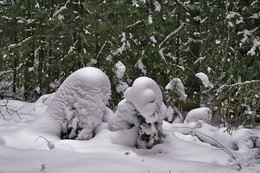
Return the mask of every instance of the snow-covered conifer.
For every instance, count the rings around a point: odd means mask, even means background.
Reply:
[[[60,136],[63,138],[76,139],[90,139],[94,136],[94,131],[101,122],[104,115],[107,110],[106,105],[110,96],[111,92],[110,87],[110,82],[107,76],[99,69],[92,67],[86,67],[76,71],[67,78],[59,88],[53,97],[50,105],[44,114],[44,116],[34,123],[28,128],[30,128],[39,133],[44,133],[49,135],[53,135]]]
[[[112,130],[119,130],[125,128],[130,128],[134,126],[139,126],[138,131],[138,136],[136,140],[136,146],[139,148],[152,148],[156,144],[160,142],[162,137],[162,120],[166,117],[167,109],[165,105],[162,101],[162,93],[159,87],[155,81],[147,77],[138,77],[134,82],[132,86],[127,89],[124,93],[125,99],[120,102],[118,106],[118,109],[114,115],[114,117],[109,121],[109,125]]]

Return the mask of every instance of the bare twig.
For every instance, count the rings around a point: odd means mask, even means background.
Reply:
[[[235,161],[237,161],[235,157],[231,151],[224,146],[219,142],[213,138],[201,132],[194,128],[190,127],[173,127],[176,128],[184,128],[193,130],[193,133],[196,132],[199,134],[200,134],[212,140],[220,147],[219,150],[221,150],[225,152]],[[241,170],[242,168],[242,167],[239,163],[238,165]],[[201,138],[200,136],[196,135],[197,137]]]
[[[0,113],[4,120],[8,120],[7,119],[3,112],[2,111],[4,108],[5,110],[11,117],[9,120],[12,118],[13,114],[16,114],[19,119],[21,119],[20,115],[19,115],[18,111],[22,109],[23,108],[21,108],[17,110],[14,109],[8,106],[8,100],[6,100],[6,102],[4,104],[0,105]]]

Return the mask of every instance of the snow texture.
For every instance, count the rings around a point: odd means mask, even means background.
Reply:
[[[110,96],[110,82],[107,76],[100,70],[96,68],[90,67],[85,67],[75,72],[68,77],[59,88],[53,97],[51,102],[44,115],[44,116],[30,126],[28,128],[36,132],[50,135],[63,136],[63,138],[78,139],[89,139],[93,137],[93,133],[95,129],[101,122],[104,115],[106,111],[106,105]]]
[[[82,173],[88,172],[99,173],[117,173],[142,173],[146,172],[157,173],[178,172],[187,173],[259,173],[260,167],[260,162],[259,141],[260,135],[259,126],[255,129],[247,129],[240,127],[236,130],[232,131],[232,135],[228,133],[224,127],[215,127],[203,122],[192,122],[187,124],[177,123],[170,123],[163,121],[162,129],[165,136],[162,142],[150,149],[135,149],[135,140],[137,137],[137,127],[116,131],[110,131],[106,123],[103,123],[95,129],[96,134],[95,137],[88,141],[55,139],[44,136],[47,140],[39,139],[35,142],[38,136],[33,135],[30,133],[21,133],[21,128],[35,120],[42,111],[43,107],[48,105],[52,98],[48,96],[42,96],[45,98],[39,99],[37,105],[34,103],[28,103],[15,100],[9,100],[10,107],[18,107],[21,119],[7,121],[0,118],[0,173],[34,173],[38,172],[55,173],[69,173],[73,172]],[[208,137],[211,137],[230,150],[236,159],[236,161],[229,156],[216,142]],[[30,114],[32,107],[35,107],[35,113]],[[242,165],[242,169],[239,169],[238,164]],[[0,104],[6,101],[0,99]],[[106,112],[112,112],[106,108]],[[255,146],[253,145],[256,139]]]
[[[153,3],[155,7],[155,11],[156,11],[160,12],[161,10],[161,6],[159,2],[155,0]]]
[[[195,75],[195,76],[199,78],[202,82],[205,87],[208,88],[208,87],[213,88],[213,86],[211,82],[209,80],[208,76],[205,74],[201,72],[200,72]]]
[[[205,122],[210,123],[212,118],[212,112],[209,108],[205,107],[200,107],[202,108],[191,109],[193,110],[189,111],[185,119],[185,122],[188,123],[192,122],[196,122],[200,120],[203,120]]]
[[[118,80],[118,83],[116,87],[116,91],[119,93],[123,93],[128,87],[128,84],[126,82],[122,81],[123,77],[125,73],[126,69],[125,65],[120,61],[119,61],[115,64],[114,68],[115,74]]]
[[[162,124],[162,120],[166,117],[168,111],[166,107],[162,101],[162,95],[161,91],[159,87],[155,81],[147,77],[138,77],[134,82],[132,86],[127,89],[124,93],[125,99],[119,103],[118,108],[113,117],[108,123],[111,130],[117,130],[128,129],[134,127],[139,127],[135,130],[137,130],[138,136],[136,139],[136,147],[141,148],[152,148],[155,144],[160,143],[161,137]]]
[[[111,119],[109,120],[108,124],[112,131],[113,130],[119,130],[128,129],[134,126],[135,125],[139,125],[139,123],[136,114],[137,113],[135,108],[133,104],[125,99],[124,99],[120,102],[119,102],[117,111],[115,113]]]
[[[166,86],[165,89],[168,90],[172,90],[177,94],[178,94],[181,100],[186,100],[187,96],[185,93],[185,89],[183,84],[181,80],[182,79],[176,78],[172,79]]]
[[[124,95],[127,100],[131,102],[140,113],[141,115],[145,117],[146,122],[151,123],[155,122],[158,120],[162,120],[167,111],[166,107],[162,101],[162,95],[161,91],[159,87],[154,80],[151,79],[147,77],[139,77],[134,81],[133,86],[128,88],[125,92]]]
[[[122,79],[126,70],[126,68],[124,64],[120,61],[119,61],[115,64],[114,69],[115,67],[115,72],[116,76],[118,79]]]

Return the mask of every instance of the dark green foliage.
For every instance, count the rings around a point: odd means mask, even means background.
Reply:
[[[117,93],[115,89],[118,82],[113,69],[116,62],[121,61],[126,67],[126,72],[122,80],[130,85],[137,77],[145,75],[154,79],[160,86],[162,91],[170,80],[177,77],[183,81],[188,96],[186,102],[179,100],[174,94],[165,92],[166,104],[176,106],[184,113],[201,105],[213,108],[215,115],[229,126],[238,126],[255,117],[260,104],[258,100],[260,89],[259,85],[260,73],[259,46],[254,48],[254,43],[259,42],[260,22],[259,12],[260,6],[259,1],[255,0],[244,1],[240,0],[231,1],[187,0],[182,1],[148,0],[144,3],[138,1],[138,7],[131,1],[102,0],[40,1],[20,0],[16,1],[9,1],[0,7],[0,74],[5,74],[5,78],[0,78],[0,82],[9,80],[9,89],[2,89],[0,93],[5,96],[6,92],[16,98],[18,94],[23,99],[31,101],[35,100],[42,94],[54,92],[66,77],[77,69],[87,66],[94,66],[103,70],[110,77],[112,88],[112,99],[109,106],[114,109],[122,97],[122,93]],[[205,88],[200,80],[194,76],[199,72],[206,73],[215,88],[209,89]],[[136,64],[140,59],[144,65],[146,70],[139,69]],[[159,10],[156,2],[160,4]]]

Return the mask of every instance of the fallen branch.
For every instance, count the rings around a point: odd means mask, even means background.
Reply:
[[[202,135],[212,140],[216,143],[218,147],[221,147],[218,149],[214,149],[217,150],[221,150],[228,154],[234,161],[238,161],[237,160],[233,154],[232,152],[219,142],[213,138],[201,132],[194,128],[190,127],[172,127],[175,128],[184,128],[192,130],[192,134],[196,136],[200,139],[203,140],[201,136],[199,136]],[[242,168],[243,167],[239,164],[236,164],[238,165],[241,170]],[[201,134],[200,135],[196,135],[194,132],[199,133],[197,134]]]
[[[13,114],[16,114],[19,119],[21,119],[21,118],[18,112],[18,111],[23,108],[21,108],[17,110],[14,109],[9,107],[8,104],[8,100],[6,100],[6,102],[4,104],[0,105],[0,113],[4,120],[9,120],[12,118]],[[3,112],[2,111],[4,108],[6,111],[11,117],[10,119],[7,119]]]

